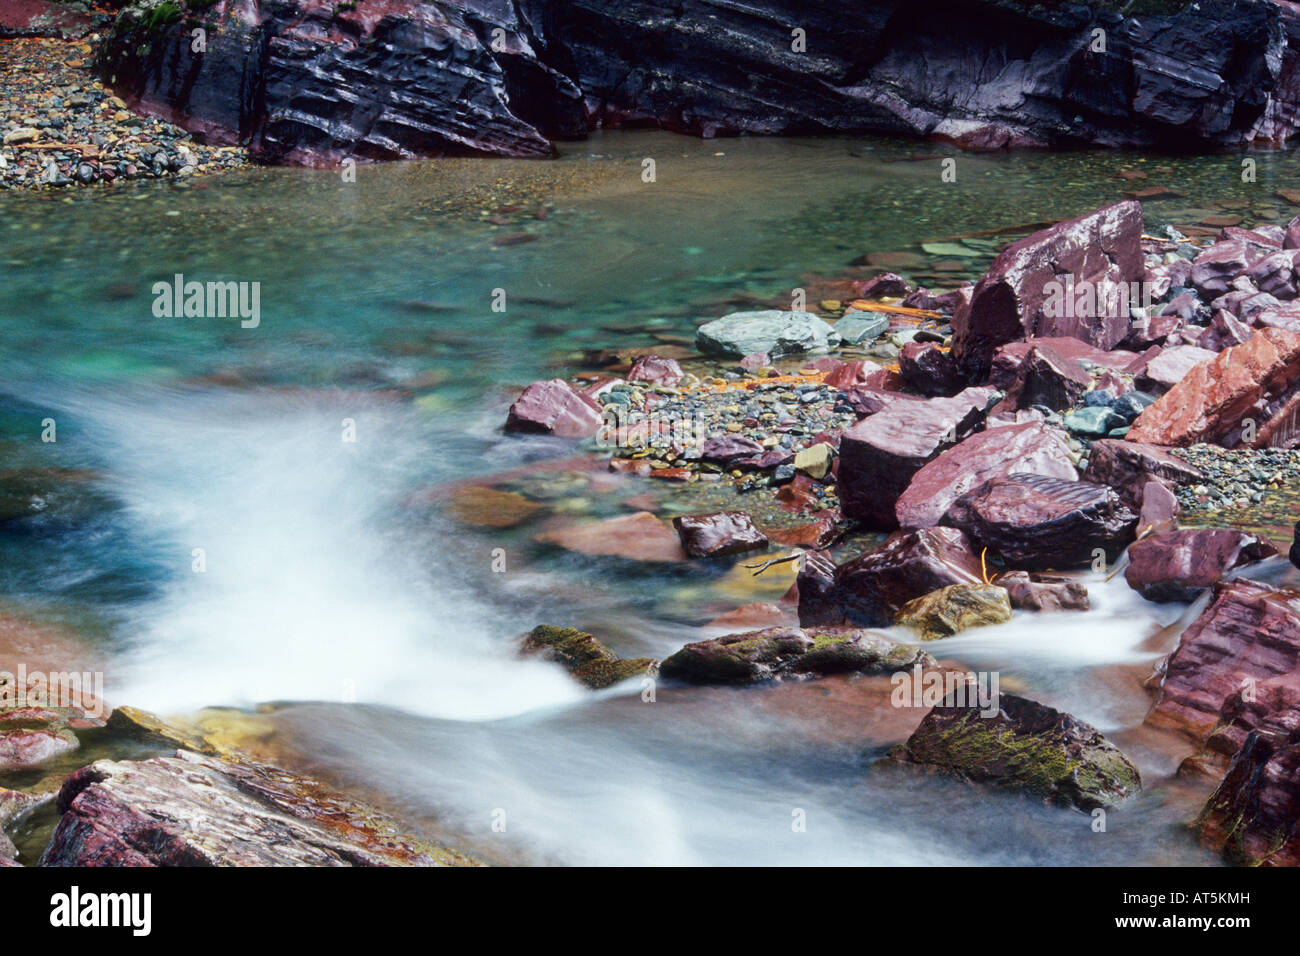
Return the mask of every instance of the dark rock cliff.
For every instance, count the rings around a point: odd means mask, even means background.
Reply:
[[[549,156],[554,139],[580,137],[594,127],[648,125],[701,135],[893,132],[945,138],[969,147],[1119,145],[1189,148],[1284,142],[1300,127],[1300,4],[1268,0],[1028,5],[1001,0],[881,0],[872,4],[839,0],[349,0],[137,0],[124,9],[100,52],[101,68],[118,93],[215,141],[247,141],[265,162],[322,163],[348,155],[378,159],[465,151],[512,156]]]

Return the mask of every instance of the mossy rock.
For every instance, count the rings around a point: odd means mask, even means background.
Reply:
[[[650,658],[621,659],[592,635],[575,629],[541,624],[526,636],[521,647],[521,653],[527,656],[538,655],[561,664],[580,681],[593,689],[602,689],[652,670],[658,663]]]
[[[933,640],[954,635],[968,628],[1008,622],[1013,615],[1008,593],[1004,588],[990,585],[954,584],[928,593],[906,603],[898,612],[894,623],[915,629],[922,640]]]
[[[664,661],[660,668],[663,677],[696,684],[751,684],[783,679],[815,677],[841,673],[886,673],[934,664],[933,658],[915,646],[898,643],[876,632],[850,628],[817,628],[773,627],[687,645]]]
[[[1021,790],[1047,801],[1086,810],[1115,807],[1142,788],[1138,768],[1094,728],[1068,714],[1016,695],[1000,694],[997,714],[985,717],[977,705],[933,707],[909,739],[890,754],[894,760],[925,765],[973,780]]]
[[[128,706],[120,706],[110,714],[106,726],[108,730],[128,738],[208,754],[215,754],[217,749],[200,736],[173,724],[151,713]]]

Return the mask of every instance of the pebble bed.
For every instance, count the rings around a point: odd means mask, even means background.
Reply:
[[[132,112],[125,102],[106,89],[93,72],[93,37],[76,41],[47,38],[0,40],[0,188],[47,189],[145,179],[183,178],[248,165],[247,152],[242,147],[201,145],[193,141],[191,134],[172,123]]]

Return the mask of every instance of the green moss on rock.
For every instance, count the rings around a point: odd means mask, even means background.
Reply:
[[[647,672],[658,663],[650,658],[622,659],[607,648],[591,634],[574,629],[541,624],[526,636],[520,651],[527,656],[537,655],[560,663],[581,682],[594,689],[601,689]]]
[[[905,603],[898,613],[894,622],[914,629],[922,640],[934,640],[953,635],[968,628],[1003,623],[1011,619],[1012,613],[1008,592],[1003,588],[991,585],[954,584],[928,593]]]

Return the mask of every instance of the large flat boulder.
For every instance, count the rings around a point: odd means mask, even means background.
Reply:
[[[895,509],[898,525],[906,529],[931,527],[939,524],[950,506],[962,495],[990,479],[1020,473],[1046,475],[1070,481],[1077,480],[1078,476],[1063,435],[1060,431],[1038,422],[1005,426],[980,432],[945,450],[919,470],[898,500]]]
[[[727,358],[739,358],[758,353],[776,356],[827,350],[841,343],[839,332],[815,315],[799,311],[766,310],[732,313],[703,325],[697,330],[696,345],[706,355]]]
[[[337,794],[314,780],[247,760],[237,762],[183,750],[141,761],[96,761],[66,779],[56,801],[61,818],[39,864],[43,866],[418,866],[472,864],[471,859],[404,834],[398,825],[379,811]]]
[[[1083,481],[1070,481],[1038,475],[1021,474],[992,479],[953,502],[944,522],[964,531],[975,545],[992,549],[1017,568],[1064,568],[1093,562],[1097,548],[1111,555],[1132,537],[1137,518],[1112,488]]]
[[[969,435],[983,419],[996,397],[997,392],[986,388],[968,388],[955,396],[924,401],[895,401],[845,431],[841,437],[838,483],[842,512],[874,529],[889,530],[897,527],[896,503],[918,471],[943,450]]]
[[[999,710],[992,716],[985,715],[978,704],[934,707],[907,741],[890,755],[896,760],[935,768],[978,782],[1016,789],[1043,800],[1084,810],[1115,807],[1141,789],[1140,775],[1135,765],[1091,725],[1045,705],[1003,692],[998,699]]]
[[[687,557],[676,532],[650,512],[637,512],[630,515],[620,516],[596,522],[572,525],[538,534],[535,539],[541,543],[551,544],[588,556],[605,556],[652,563],[670,563],[684,561]]]
[[[561,378],[533,383],[526,387],[519,397],[510,407],[505,427],[506,432],[547,434],[568,438],[583,438],[595,435],[603,423],[600,405],[595,400],[576,390]]]
[[[954,316],[953,357],[973,382],[988,375],[994,351],[1003,344],[1032,336],[1071,336],[1106,351],[1117,346],[1129,331],[1129,284],[1140,282],[1145,274],[1140,240],[1143,228],[1141,207],[1136,201],[1126,200],[1050,227],[1011,244],[1000,253],[976,287],[969,305]],[[1075,290],[1092,290],[1093,307],[1076,308]]]
[[[1205,441],[1231,447],[1243,444],[1257,445],[1268,423],[1293,396],[1300,381],[1300,335],[1280,329],[1262,329],[1243,344],[1226,349],[1211,360],[1197,364],[1135,420],[1125,439],[1165,446],[1186,446]]]

